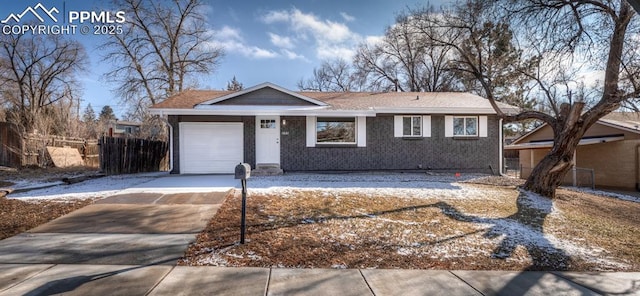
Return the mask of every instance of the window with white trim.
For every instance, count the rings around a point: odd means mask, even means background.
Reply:
[[[402,135],[406,137],[417,137],[422,136],[422,116],[403,116],[402,119],[403,128],[403,132]]]
[[[319,144],[356,144],[356,117],[318,117],[316,123],[316,142]]]
[[[453,136],[478,136],[478,117],[473,116],[471,117],[453,117]]]

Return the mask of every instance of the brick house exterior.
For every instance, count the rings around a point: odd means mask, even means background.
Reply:
[[[152,112],[167,118],[172,128],[171,137],[172,173],[220,173],[231,172],[229,166],[240,161],[248,163],[255,169],[266,163],[287,171],[353,171],[372,170],[476,172],[498,174],[502,165],[502,124],[487,100],[471,94],[461,93],[302,93],[292,92],[269,83],[265,83],[236,93],[224,91],[188,91],[169,98],[163,102],[152,107]],[[501,104],[503,110],[516,110],[510,106]]]
[[[584,185],[592,185],[590,180],[583,180],[592,176],[585,171],[593,170],[594,186],[601,188],[608,188],[640,191],[640,113],[614,112],[599,120],[587,130],[576,149],[574,163],[578,170],[575,177],[578,183],[588,182]],[[527,178],[532,170],[550,151],[553,141],[553,130],[548,125],[543,125],[517,139],[511,144],[506,146],[505,149],[518,152],[522,178]],[[573,172],[569,172],[565,178],[564,184],[572,185],[574,179]]]

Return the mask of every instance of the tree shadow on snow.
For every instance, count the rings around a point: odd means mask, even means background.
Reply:
[[[445,202],[439,202],[434,205],[441,209],[442,213],[455,220],[479,224],[490,225],[483,236],[492,239],[500,237],[502,239],[492,253],[492,258],[505,260],[513,256],[516,249],[520,246],[525,248],[532,260],[531,264],[522,271],[558,271],[567,270],[571,265],[571,258],[562,250],[553,245],[544,234],[544,222],[547,216],[552,212],[553,204],[550,199],[522,191],[521,190],[517,200],[517,212],[507,217],[495,218],[487,218],[464,214]],[[523,294],[532,289],[541,289],[545,292],[563,293],[568,291],[559,291],[558,289],[566,289],[570,290],[576,288],[563,279],[544,272],[520,272],[496,291],[498,295]]]
[[[446,216],[459,221],[490,225],[483,236],[491,239],[502,237],[500,244],[492,251],[492,258],[505,259],[511,257],[518,246],[524,247],[532,259],[532,264],[524,270],[566,270],[571,262],[570,257],[561,249],[556,248],[544,235],[544,222],[547,216],[552,210],[553,205],[551,200],[546,198],[521,191],[517,199],[517,212],[507,217],[493,218],[479,217],[462,213],[452,206],[444,202],[439,202],[433,205],[439,208]]]

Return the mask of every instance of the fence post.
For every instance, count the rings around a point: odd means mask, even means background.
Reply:
[[[519,179],[522,179],[522,171],[523,167],[521,163],[519,166],[519,169],[518,174],[517,174]]]

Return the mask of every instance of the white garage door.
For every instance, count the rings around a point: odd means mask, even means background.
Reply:
[[[180,123],[180,170],[182,174],[205,173],[233,173],[236,165],[243,161],[243,123]]]

